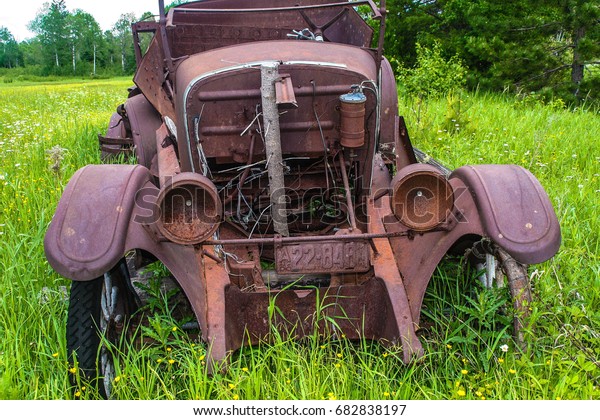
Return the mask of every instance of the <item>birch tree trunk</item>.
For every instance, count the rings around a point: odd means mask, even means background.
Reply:
[[[280,133],[279,118],[279,114],[276,102],[275,80],[279,77],[278,68],[278,63],[273,63],[261,65],[261,85],[263,126],[265,141],[265,145],[269,183],[271,210],[272,219],[275,232],[283,236],[289,236],[287,220],[286,201]]]

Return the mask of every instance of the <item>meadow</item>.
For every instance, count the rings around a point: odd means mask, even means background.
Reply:
[[[567,109],[561,101],[545,103],[535,96],[494,95],[474,92],[457,94],[431,100],[401,99],[400,108],[407,121],[413,144],[450,167],[481,163],[517,163],[529,169],[541,181],[555,207],[564,236],[560,251],[552,260],[529,268],[534,291],[530,325],[526,333],[527,351],[518,353],[511,338],[511,321],[496,310],[506,302],[506,292],[481,289],[459,260],[440,267],[426,297],[423,318],[428,322],[420,337],[426,349],[423,360],[403,366],[401,350],[365,341],[357,343],[314,336],[301,342],[275,337],[272,343],[242,349],[231,356],[229,370],[207,376],[204,345],[182,332],[172,315],[167,298],[156,295],[157,307],[144,334],[157,336],[153,343],[134,347],[128,343],[115,350],[118,364],[112,392],[116,399],[567,399],[600,399],[600,115],[589,108]],[[0,399],[93,399],[99,397],[87,383],[69,387],[65,335],[69,281],[58,276],[47,263],[43,249],[43,236],[66,183],[76,170],[87,163],[99,163],[97,134],[105,132],[111,113],[125,100],[131,81],[125,78],[89,82],[73,81],[52,83],[4,83],[0,88]]]

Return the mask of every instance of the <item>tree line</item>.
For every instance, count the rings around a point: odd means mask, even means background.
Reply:
[[[466,82],[468,87],[495,90],[507,90],[544,93],[561,97],[570,102],[600,100],[600,0],[393,0],[387,2],[388,13],[386,39],[386,52],[396,58],[404,66],[412,66],[417,58],[418,47],[428,47],[439,46],[448,59],[458,58],[467,68]]]
[[[131,74],[135,69],[135,60],[131,28],[133,22],[153,17],[149,11],[140,17],[130,13],[122,14],[110,30],[103,31],[94,17],[81,9],[67,10],[64,0],[53,0],[45,5],[27,27],[35,34],[34,38],[17,43],[7,28],[0,27],[0,67],[9,68],[22,67],[28,73],[38,75],[85,76],[101,74]]]
[[[436,47],[441,50],[446,58],[460,60],[466,69],[467,87],[494,90],[536,91],[559,96],[571,102],[600,99],[600,0],[387,0],[386,54],[397,67],[408,68],[416,65],[418,48]],[[22,67],[33,69],[42,75],[130,74],[136,69],[130,25],[135,21],[151,18],[150,12],[138,17],[131,14],[123,14],[110,30],[103,32],[93,16],[82,10],[67,11],[64,0],[53,0],[46,4],[30,24],[30,29],[37,35],[32,39],[17,43],[6,28],[0,28],[0,66],[5,68]],[[183,2],[179,0],[172,3],[169,7]]]

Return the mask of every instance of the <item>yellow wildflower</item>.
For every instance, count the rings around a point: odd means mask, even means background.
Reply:
[[[233,390],[235,387],[236,386],[230,383],[229,385],[228,383],[229,388]]]
[[[462,369],[461,372],[461,374],[466,375],[468,374],[468,370],[464,369]]]
[[[74,393],[75,397],[80,397],[81,393],[82,392],[78,391]]]
[[[389,397],[390,395],[390,393],[386,391],[386,392],[383,393],[384,397]]]
[[[116,376],[114,379],[114,382],[117,383],[119,382],[121,378],[120,376]]]
[[[75,374],[77,372],[77,368],[75,367],[71,367],[69,370],[70,373]]]
[[[52,356],[53,357],[55,358],[58,357],[59,353],[53,353]]]
[[[502,358],[498,358],[498,363],[503,363],[504,361],[504,359]]]
[[[336,363],[335,366],[336,368],[340,368],[341,366],[341,364],[340,363]]]
[[[247,367],[243,367],[241,370],[244,372],[248,372],[249,369]]]
[[[512,374],[516,374],[516,370],[512,369],[509,369],[509,373]]]
[[[337,353],[337,355],[335,355],[339,358],[342,358],[343,354],[342,356],[342,353]]]
[[[168,363],[172,365],[173,364],[175,363],[175,360],[171,359],[170,360],[169,358]]]
[[[234,400],[239,400],[239,395],[238,394],[234,394],[233,397]]]
[[[463,390],[461,389],[457,391],[457,395],[461,397],[464,397],[466,394],[467,393]]]

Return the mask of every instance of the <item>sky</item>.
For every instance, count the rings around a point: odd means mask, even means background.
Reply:
[[[158,15],[158,0],[65,0],[66,7],[70,11],[77,9],[81,9],[91,14],[101,26],[102,30],[109,30],[118,19],[121,14],[132,12],[135,16],[140,17],[144,12],[148,11]],[[0,12],[0,26],[6,27],[13,35],[18,42],[25,40],[34,36],[27,28],[29,22],[33,20],[38,12],[48,0],[4,0]],[[165,1],[166,5],[171,2]]]

